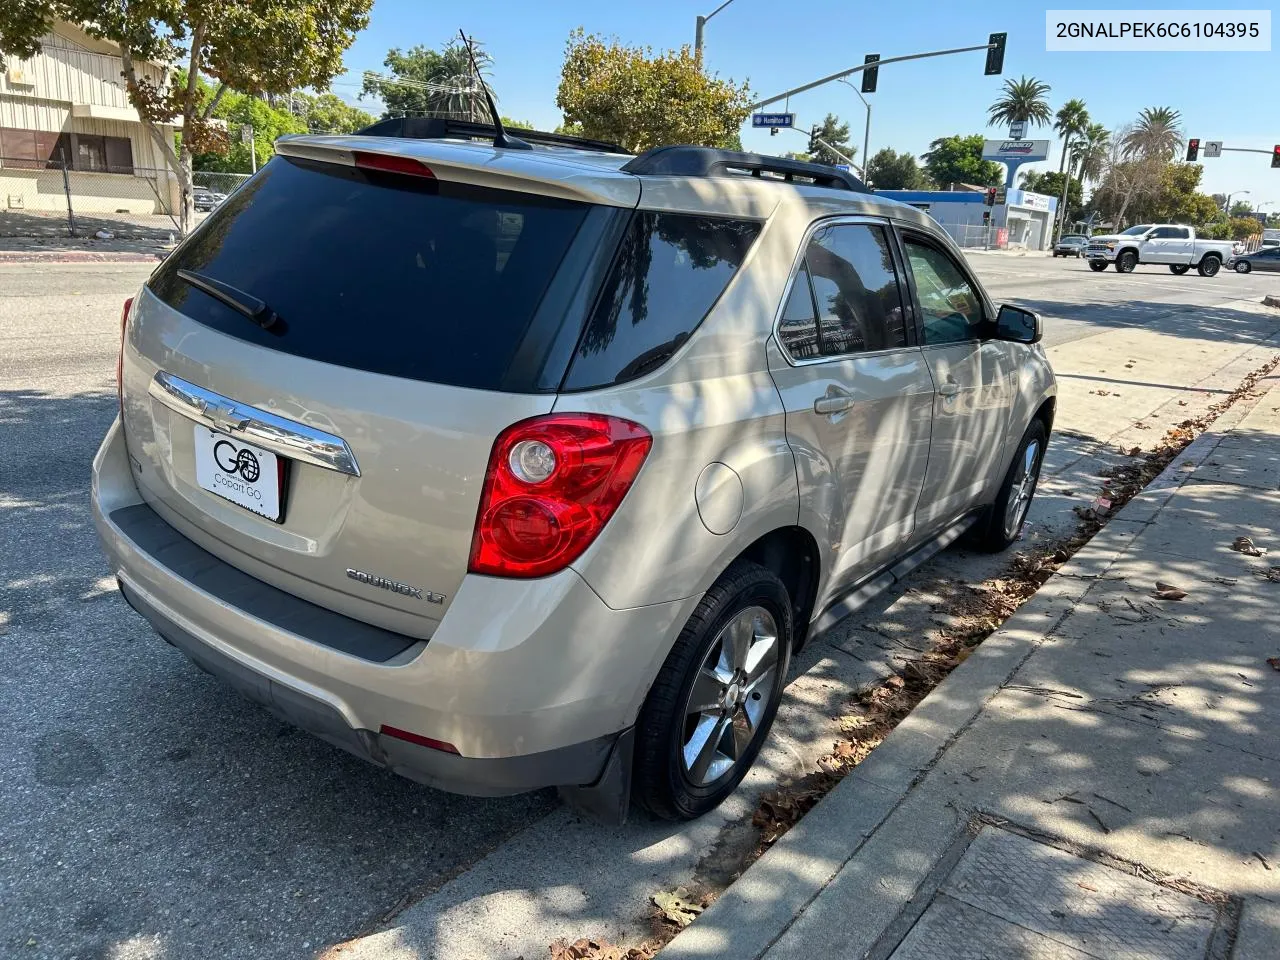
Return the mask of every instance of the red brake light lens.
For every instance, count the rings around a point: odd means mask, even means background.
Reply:
[[[412,157],[356,151],[354,155],[355,164],[357,168],[381,171],[435,179],[433,172],[424,164]]]
[[[122,312],[120,346],[118,354],[116,372],[117,390],[120,409],[123,414],[123,389],[122,385],[124,341],[126,336],[129,317],[134,298],[128,298],[124,303]]]
[[[564,568],[586,550],[610,519],[634,481],[652,445],[652,436],[643,426],[620,418],[590,414],[556,414],[524,421],[506,429],[495,441],[485,478],[470,557],[469,572],[489,575],[526,578],[545,576]],[[534,466],[532,474],[522,464]]]

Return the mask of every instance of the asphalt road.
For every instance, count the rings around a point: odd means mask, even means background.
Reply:
[[[357,934],[404,900],[431,890],[556,806],[549,793],[502,800],[477,800],[436,793],[371,767],[272,719],[204,675],[159,639],[119,598],[97,546],[87,508],[90,459],[115,412],[114,371],[121,304],[149,272],[143,265],[13,265],[0,265],[0,730],[0,932],[0,956],[31,958],[206,958],[212,956],[298,957]],[[977,256],[972,261],[994,295],[1044,312],[1049,344],[1079,339],[1118,325],[1140,325],[1176,307],[1280,293],[1280,276],[1173,277],[1164,269],[1142,268],[1134,275],[1092,274],[1083,261]]]

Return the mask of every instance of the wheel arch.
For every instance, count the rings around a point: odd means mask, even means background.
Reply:
[[[777,528],[759,537],[731,559],[726,569],[739,559],[752,561],[770,570],[781,579],[791,597],[794,632],[793,648],[798,650],[805,642],[817,595],[821,576],[821,556],[816,538],[805,528],[795,525]]]

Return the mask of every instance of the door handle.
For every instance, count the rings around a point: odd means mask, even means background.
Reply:
[[[960,393],[960,385],[951,379],[939,385],[937,391],[939,395],[945,398],[955,397]]]
[[[854,397],[835,386],[829,388],[827,394],[814,400],[814,412],[820,415],[830,415],[846,411],[854,405]]]

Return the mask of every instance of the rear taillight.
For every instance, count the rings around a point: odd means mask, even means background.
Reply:
[[[122,386],[124,341],[126,336],[129,317],[134,298],[128,298],[124,303],[122,311],[120,345],[117,361],[116,373],[118,400],[121,413],[123,414],[123,390]]]
[[[495,441],[485,478],[470,557],[469,572],[508,577],[539,577],[558,571],[580,556],[605,526],[632,485],[652,445],[652,435],[642,426],[619,418],[590,414],[556,414],[524,421],[506,429]]]
[[[435,179],[433,172],[426,165],[412,157],[356,151],[353,156],[356,168],[382,171]]]

